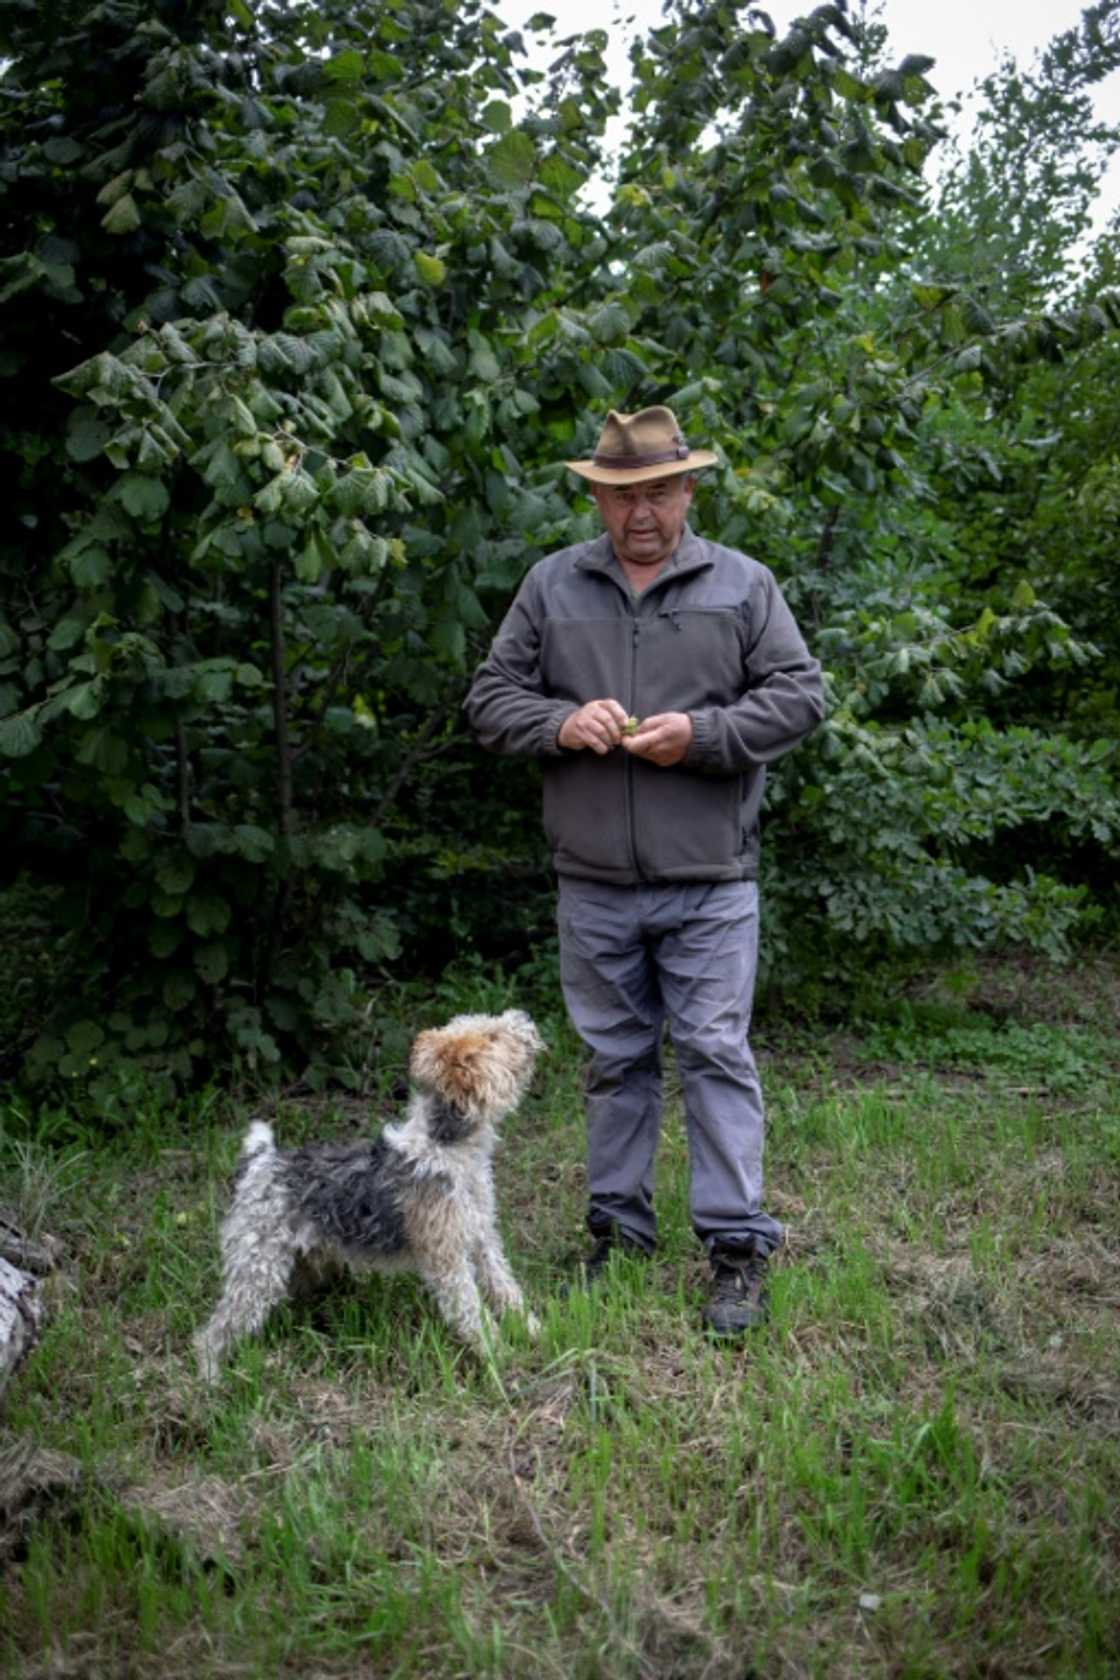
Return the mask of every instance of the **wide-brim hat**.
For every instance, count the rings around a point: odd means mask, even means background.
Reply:
[[[693,450],[687,443],[671,410],[663,406],[653,406],[630,415],[611,410],[602,429],[593,459],[564,462],[569,469],[591,482],[607,485],[628,485],[691,472],[716,464],[719,458],[709,450]]]

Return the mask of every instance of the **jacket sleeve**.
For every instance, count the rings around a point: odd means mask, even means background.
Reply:
[[[464,703],[467,719],[483,748],[505,755],[548,757],[565,756],[556,739],[564,719],[576,709],[570,701],[551,698],[544,693],[540,662],[543,615],[539,584],[531,571],[499,628],[486,658],[476,671]]]
[[[822,721],[825,709],[821,665],[811,654],[771,571],[759,566],[759,579],[746,606],[745,691],[725,707],[706,707],[690,713],[694,734],[683,767],[709,774],[734,774],[750,766],[771,763],[795,746]]]

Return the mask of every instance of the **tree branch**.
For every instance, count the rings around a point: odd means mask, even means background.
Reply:
[[[418,762],[428,754],[426,750],[433,734],[444,724],[452,709],[450,703],[429,714],[413,745],[400,764],[396,773],[381,798],[371,818],[371,827],[379,828],[385,815],[395,801],[397,795]]]
[[[271,566],[270,587],[270,612],[274,729],[275,735],[277,810],[280,833],[286,841],[292,830],[292,757],[289,734],[287,679],[283,626],[282,573],[280,561],[274,558]]]

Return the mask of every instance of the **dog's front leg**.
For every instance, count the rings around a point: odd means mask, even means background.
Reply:
[[[424,1272],[424,1280],[433,1293],[442,1316],[458,1337],[484,1356],[491,1355],[493,1322],[483,1303],[471,1268],[465,1259],[447,1272]]]
[[[534,1314],[526,1309],[523,1293],[509,1265],[496,1229],[485,1233],[477,1242],[474,1253],[475,1266],[482,1293],[499,1315],[511,1310],[523,1317],[529,1335],[534,1339],[539,1335],[540,1325]]]

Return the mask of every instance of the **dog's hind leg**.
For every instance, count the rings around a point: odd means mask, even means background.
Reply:
[[[194,1338],[199,1375],[207,1383],[214,1382],[227,1352],[234,1341],[259,1331],[274,1307],[287,1297],[296,1257],[286,1233],[259,1234],[253,1231],[251,1244],[235,1250],[232,1243],[225,1243],[226,1260],[221,1297],[208,1323]]]

